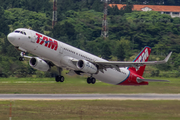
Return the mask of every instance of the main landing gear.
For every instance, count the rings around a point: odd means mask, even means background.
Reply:
[[[96,79],[95,78],[91,76],[92,77],[88,77],[87,79],[87,83],[89,84],[93,83],[91,84],[95,84],[96,83]]]
[[[19,61],[24,61],[26,59],[24,58],[25,52],[21,52],[20,55],[22,57],[19,57]]]
[[[64,82],[64,77],[60,75],[58,75],[57,77],[56,75],[56,79],[55,77],[56,82]]]
[[[64,82],[64,77],[62,76],[61,75],[63,69],[58,67],[59,75],[58,74],[55,78],[56,82]]]

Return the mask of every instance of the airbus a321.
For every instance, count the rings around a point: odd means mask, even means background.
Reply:
[[[70,73],[75,73],[79,75],[85,73],[89,75],[87,79],[87,84],[95,84],[96,80],[97,79],[103,82],[116,85],[148,85],[148,82],[155,81],[162,82],[160,81],[166,82],[166,80],[158,80],[146,79],[142,78],[146,65],[162,64],[167,62],[171,56],[172,52],[170,52],[168,56],[162,61],[148,61],[149,56],[151,52],[151,48],[147,46],[143,49],[133,62],[117,61],[108,61],[101,58],[79,49],[47,36],[38,32],[29,29],[23,28],[19,28],[8,34],[7,38],[11,44],[21,51],[19,60],[22,61],[26,58],[30,58],[29,63],[32,68],[42,71],[49,71],[52,66],[57,66],[59,73],[54,79],[58,82],[63,82],[64,78],[61,73],[64,68],[70,70]],[[33,57],[24,55],[27,52],[31,53],[39,57]]]

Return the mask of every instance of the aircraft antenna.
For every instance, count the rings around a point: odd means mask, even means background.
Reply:
[[[56,26],[57,20],[57,0],[53,0],[53,13],[52,24],[52,28],[54,28],[55,24]]]
[[[107,17],[108,5],[108,1],[110,0],[103,0],[104,2],[104,15],[102,25],[102,29],[101,36],[105,38],[109,37],[108,36],[108,24]]]

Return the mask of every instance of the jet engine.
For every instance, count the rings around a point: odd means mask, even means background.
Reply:
[[[97,66],[88,61],[84,60],[80,60],[76,63],[78,64],[76,65],[78,69],[86,73],[95,74],[99,73],[98,72],[98,68],[96,67]]]
[[[33,57],[35,58],[31,58],[29,62],[30,66],[35,69],[42,71],[46,71],[50,70],[50,66],[43,60],[37,57]]]

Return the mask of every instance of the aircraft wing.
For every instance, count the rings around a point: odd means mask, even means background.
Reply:
[[[105,69],[106,71],[106,68],[114,68],[118,71],[120,71],[119,67],[131,67],[138,68],[140,66],[149,65],[153,65],[166,63],[169,59],[172,53],[171,51],[166,58],[164,60],[160,61],[155,61],[141,62],[131,62],[117,61],[112,61],[102,62],[98,62],[98,61],[94,63],[98,65],[100,69]]]

